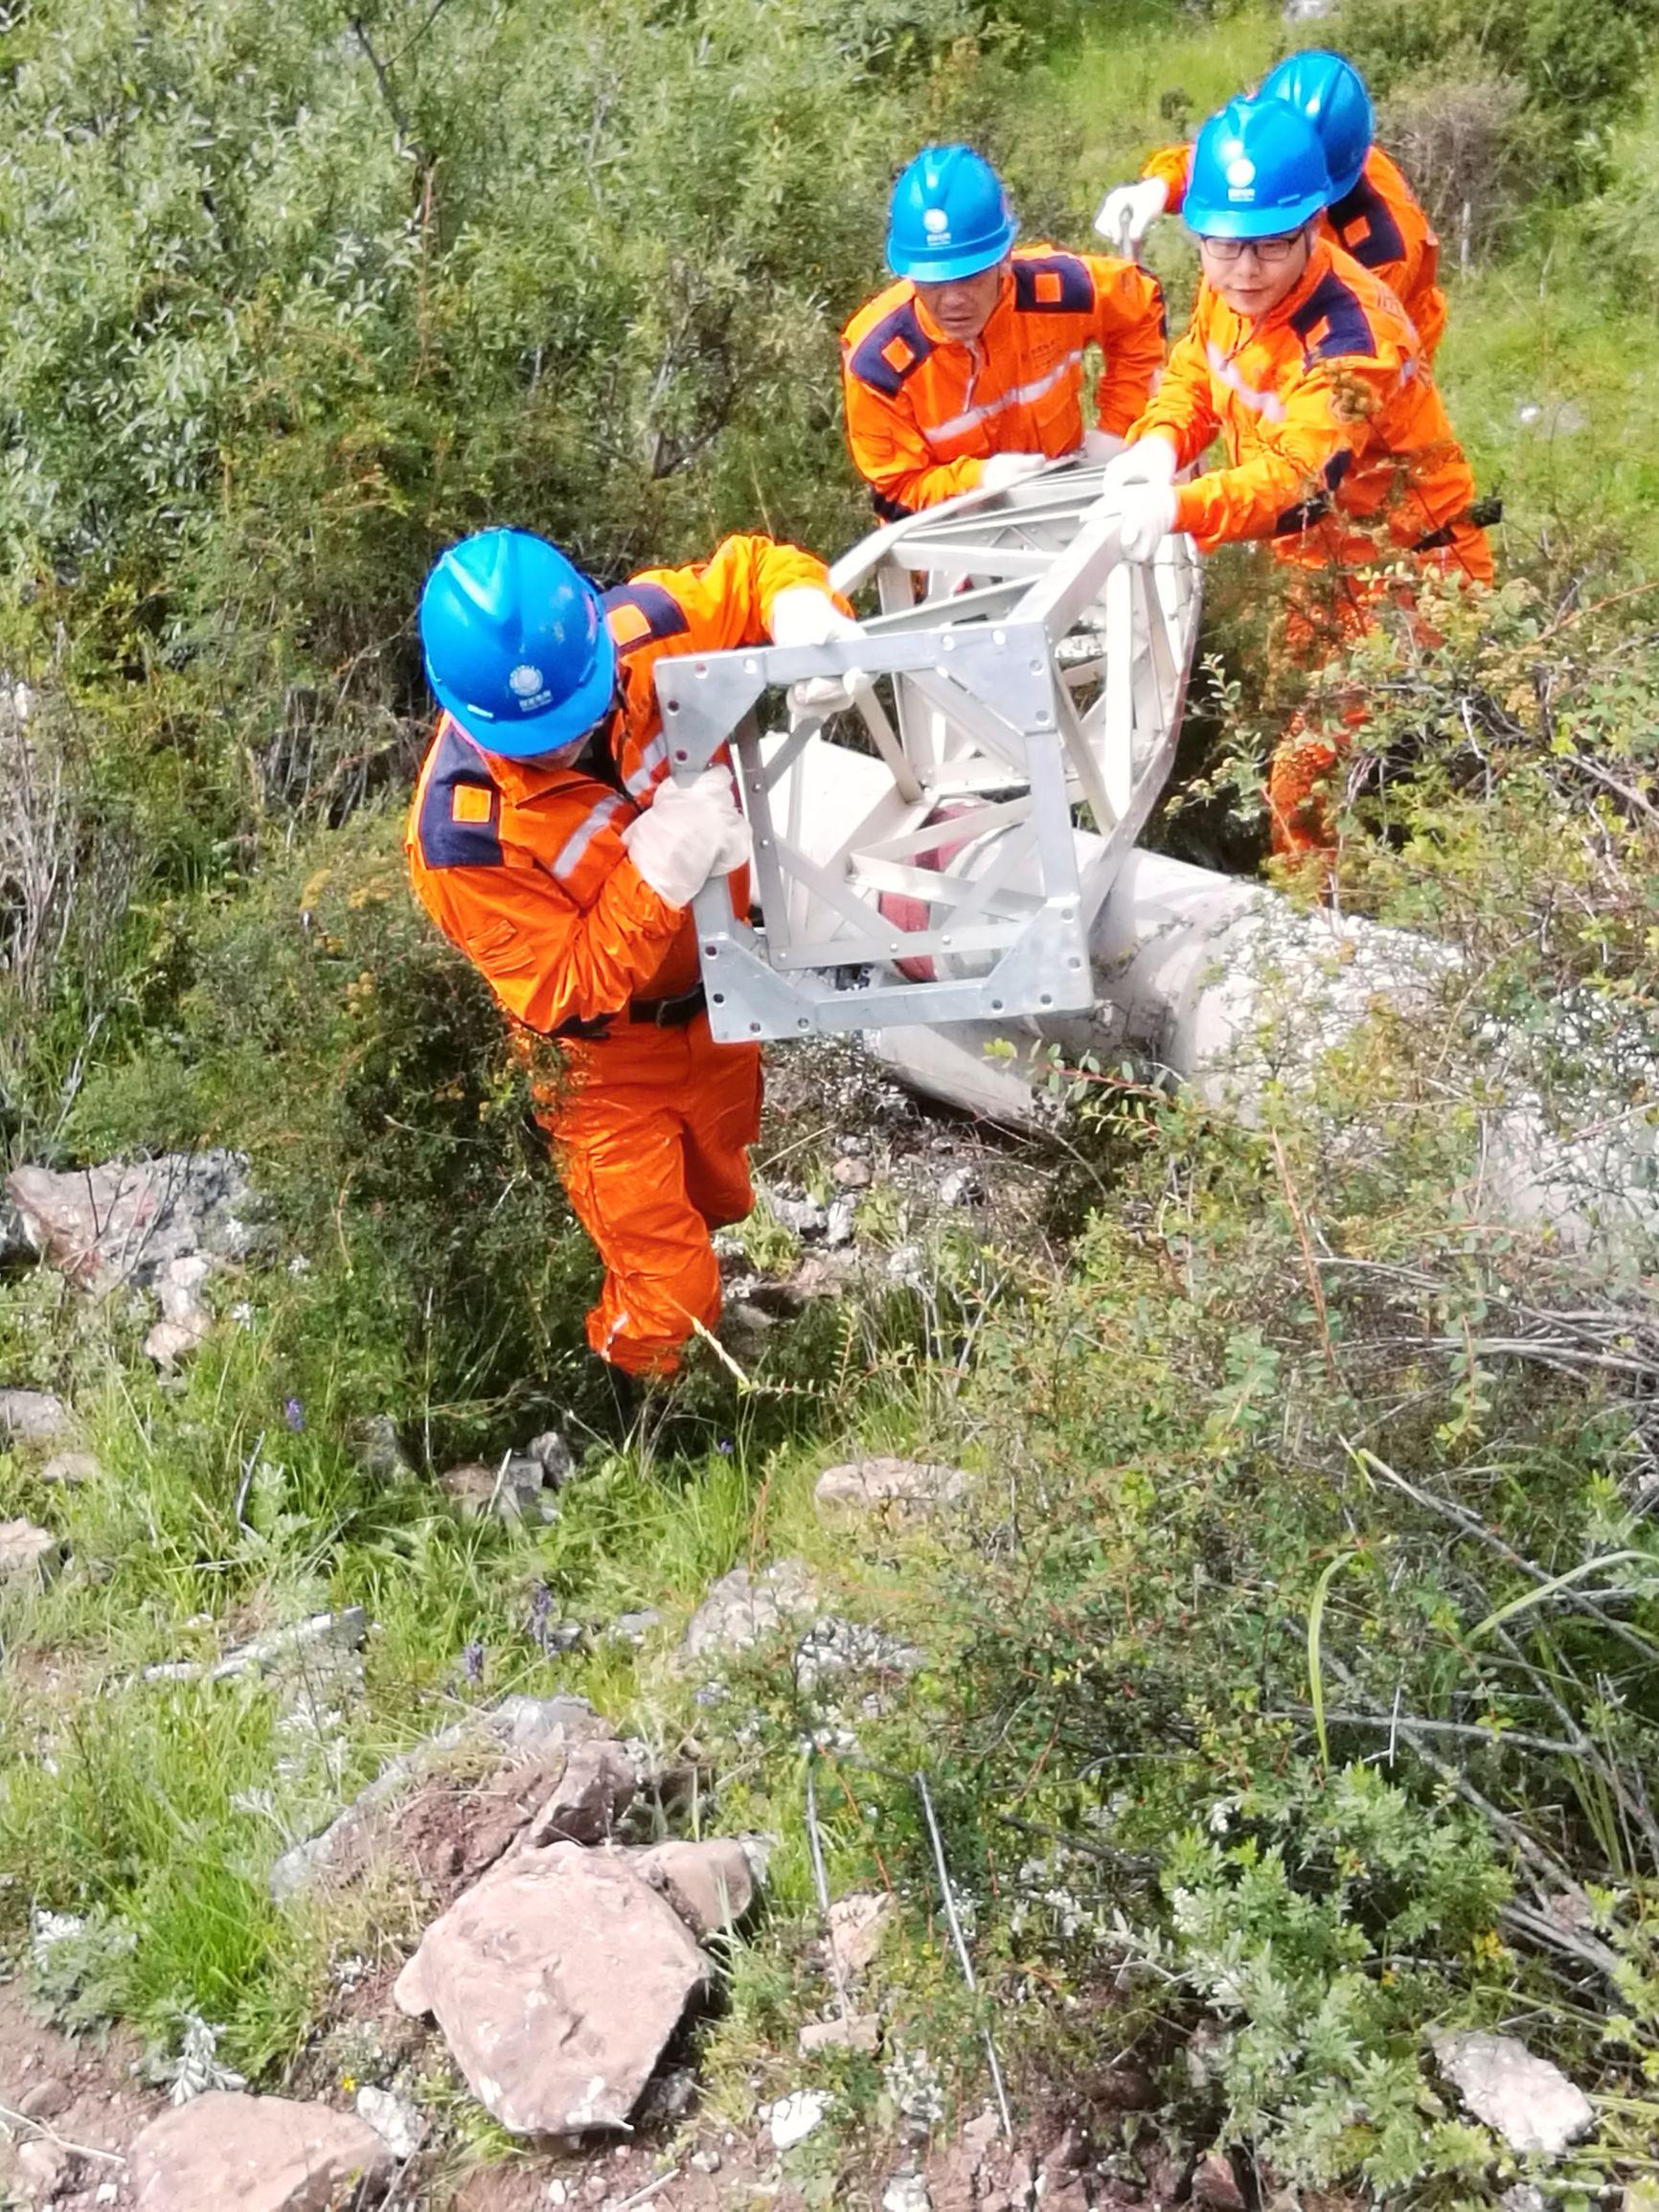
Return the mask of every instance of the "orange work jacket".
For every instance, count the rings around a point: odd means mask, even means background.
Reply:
[[[1013,252],[994,309],[979,338],[970,345],[947,339],[929,316],[910,280],[899,280],[864,306],[842,333],[842,360],[848,437],[854,464],[871,486],[877,513],[894,520],[976,487],[985,458],[1005,451],[1039,452],[1055,458],[1075,450],[1082,441],[1081,391],[1084,349],[1094,341],[1105,354],[1096,401],[1099,427],[1121,436],[1141,412],[1163,360],[1166,331],[1162,290],[1152,275],[1130,262],[1035,245]]]
[[[1191,327],[1175,348],[1159,391],[1131,432],[1131,442],[1158,431],[1175,445],[1181,465],[1196,461],[1218,434],[1225,446],[1226,465],[1177,488],[1176,525],[1207,550],[1231,539],[1270,538],[1281,557],[1304,565],[1362,565],[1393,551],[1466,543],[1489,576],[1484,536],[1466,521],[1475,495],[1472,476],[1433,381],[1421,373],[1418,334],[1388,286],[1320,237],[1300,283],[1271,313],[1250,322],[1234,313],[1208,284],[1201,285]]]
[[[1333,242],[1379,278],[1394,292],[1417,329],[1424,360],[1431,363],[1443,334],[1447,311],[1445,297],[1439,284],[1439,239],[1398,167],[1380,148],[1373,145],[1354,187],[1325,210],[1321,226]],[[1153,153],[1142,173],[1165,183],[1168,212],[1180,213],[1189,182],[1193,148],[1183,143]]]
[[[509,1015],[543,1034],[624,1011],[631,999],[672,997],[694,987],[698,973],[696,935],[690,909],[670,905],[637,874],[621,832],[649,804],[670,764],[652,673],[665,655],[712,651],[766,641],[773,599],[790,584],[827,587],[827,571],[815,557],[759,536],[734,536],[698,566],[648,569],[603,596],[604,616],[619,655],[619,706],[576,764],[560,766],[512,761],[483,750],[445,714],[417,781],[403,843],[415,892],[444,935],[477,965]],[[734,912],[747,911],[746,874],[732,878]]]

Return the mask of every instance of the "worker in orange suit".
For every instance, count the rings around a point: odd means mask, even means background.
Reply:
[[[662,657],[773,642],[799,647],[859,634],[815,557],[760,536],[730,536],[702,566],[648,569],[602,594],[547,541],[516,530],[488,530],[447,550],[426,580],[420,613],[428,681],[443,711],[417,784],[404,842],[415,891],[444,935],[475,963],[514,1025],[563,1046],[563,1081],[537,1100],[572,1205],[605,1263],[603,1290],[586,1324],[592,1350],[632,1378],[670,1375],[695,1328],[714,1329],[722,1301],[710,1230],[746,1216],[753,1202],[746,1154],[759,1129],[762,1079],[758,1046],[716,1043],[705,1012],[691,901],[707,881],[729,878],[734,912],[746,912],[749,838],[728,765],[713,764],[689,786],[671,781],[652,673]]]
[[[1331,241],[1393,289],[1416,328],[1424,363],[1432,363],[1445,328],[1446,301],[1439,283],[1439,239],[1397,164],[1374,141],[1375,113],[1365,81],[1350,62],[1334,53],[1313,50],[1293,55],[1269,73],[1257,97],[1283,99],[1300,110],[1319,133],[1331,181],[1331,197],[1321,217],[1321,226]],[[1138,247],[1155,217],[1183,211],[1194,149],[1180,143],[1159,150],[1148,159],[1140,180],[1109,192],[1096,218],[1097,231],[1113,242]]]
[[[1314,666],[1373,627],[1383,600],[1402,589],[1398,572],[1488,585],[1494,572],[1486,534],[1473,520],[1474,482],[1433,382],[1421,374],[1419,337],[1391,290],[1329,242],[1317,222],[1329,185],[1321,146],[1310,125],[1285,102],[1237,102],[1207,123],[1196,144],[1185,218],[1198,236],[1204,272],[1191,328],[1176,347],[1158,393],[1130,433],[1128,450],[1107,468],[1103,495],[1121,509],[1121,544],[1131,559],[1148,559],[1168,532],[1189,533],[1205,551],[1234,540],[1265,539],[1293,574],[1286,633],[1293,652]],[[1333,841],[1323,788],[1359,717],[1354,701],[1335,728],[1293,724],[1274,757],[1268,788],[1275,851],[1287,855],[1327,855]],[[1174,479],[1220,436],[1225,465],[1184,484]]]
[[[1157,280],[1128,261],[1065,252],[1044,244],[1015,249],[1018,226],[1000,180],[985,160],[964,146],[928,147],[903,171],[893,196],[886,258],[898,280],[859,310],[843,331],[842,354],[847,430],[852,457],[883,519],[897,519],[980,486],[998,490],[1036,471],[1049,460],[1079,452],[1101,462],[1115,455],[1149,394],[1166,352],[1164,305]],[[1085,431],[1081,404],[1085,350],[1093,343],[1103,352],[1094,426]]]

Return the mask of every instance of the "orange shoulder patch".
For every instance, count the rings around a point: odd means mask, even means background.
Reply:
[[[467,784],[457,784],[452,787],[451,808],[451,821],[463,824],[487,824],[490,818],[493,794],[488,787]]]

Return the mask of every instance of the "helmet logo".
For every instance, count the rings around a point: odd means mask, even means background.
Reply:
[[[510,687],[516,698],[522,701],[540,692],[544,687],[543,673],[538,668],[528,664],[521,664],[511,669],[508,679]]]
[[[1255,163],[1241,155],[1229,162],[1225,172],[1230,198],[1254,198],[1253,189],[1257,173]]]
[[[949,229],[949,218],[945,210],[939,207],[930,207],[923,212],[923,226],[930,237],[941,242],[944,242]]]

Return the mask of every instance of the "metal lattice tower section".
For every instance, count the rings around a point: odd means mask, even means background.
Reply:
[[[1065,464],[1002,494],[972,493],[874,533],[835,564],[831,582],[846,595],[875,586],[880,605],[859,641],[815,648],[767,647],[662,660],[655,671],[673,774],[688,781],[730,743],[753,832],[761,927],[734,920],[723,881],[698,894],[695,915],[714,1035],[731,1040],[1078,1010],[1093,1003],[1088,928],[1161,791],[1172,763],[1201,601],[1198,559],[1186,538],[1167,539],[1151,563],[1131,563],[1120,553],[1116,513],[1101,504],[1101,468]],[[858,673],[852,709],[785,712],[772,696],[806,679]],[[1080,866],[1075,828],[1094,829],[1104,847]]]

